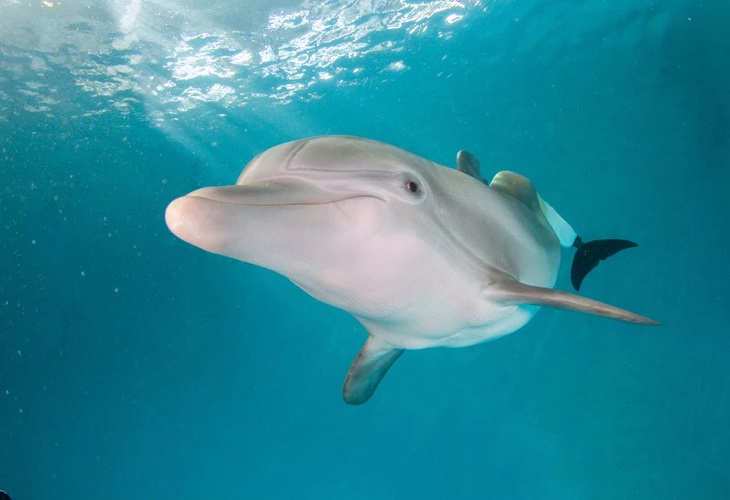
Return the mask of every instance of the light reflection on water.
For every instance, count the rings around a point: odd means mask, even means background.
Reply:
[[[418,35],[444,38],[467,14],[486,10],[480,1],[435,0],[431,1],[383,0],[324,1],[306,0],[299,5],[252,1],[234,7],[215,5],[206,8],[170,1],[73,4],[46,2],[30,5],[12,0],[1,0],[0,43],[0,81],[17,82],[13,91],[0,93],[0,111],[7,111],[10,106],[20,106],[22,111],[54,114],[60,104],[73,109],[73,93],[68,92],[69,85],[100,99],[96,112],[112,109],[127,113],[136,103],[143,102],[153,118],[162,121],[211,102],[230,110],[261,99],[285,104],[295,98],[307,100],[318,97],[317,88],[320,84],[347,86],[378,77],[384,73],[408,69],[401,59],[407,39]],[[66,91],[58,91],[66,77]],[[381,55],[374,63],[367,57]],[[89,114],[88,104],[83,112]]]

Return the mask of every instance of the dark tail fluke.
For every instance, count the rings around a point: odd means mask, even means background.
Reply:
[[[587,242],[583,242],[581,238],[577,237],[573,245],[577,250],[573,260],[571,272],[571,281],[575,289],[579,290],[582,282],[586,275],[597,266],[603,260],[625,249],[638,246],[637,244],[631,241],[619,239],[614,239],[596,240]]]

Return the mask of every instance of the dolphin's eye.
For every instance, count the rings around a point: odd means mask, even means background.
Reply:
[[[421,176],[411,172],[403,172],[397,176],[393,183],[389,185],[391,193],[399,200],[408,204],[418,205],[424,202],[429,189],[429,186]]]

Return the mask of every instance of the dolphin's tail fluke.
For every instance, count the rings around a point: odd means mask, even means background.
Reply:
[[[637,244],[631,241],[619,239],[608,239],[583,242],[580,237],[576,237],[573,245],[577,250],[573,260],[571,271],[571,281],[575,289],[579,290],[582,282],[586,275],[597,266],[603,260],[625,249],[638,246]]]

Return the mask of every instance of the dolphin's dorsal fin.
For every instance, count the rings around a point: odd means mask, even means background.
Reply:
[[[480,175],[480,163],[476,156],[469,152],[461,149],[457,154],[457,170],[470,176],[478,180],[488,186],[487,180]]]
[[[494,190],[523,202],[527,207],[536,212],[542,212],[539,201],[538,195],[532,183],[525,177],[519,174],[508,171],[501,171],[496,174],[489,185]]]
[[[349,404],[358,405],[366,402],[372,395],[380,382],[390,368],[401,355],[404,350],[396,347],[371,335],[366,341],[350,367],[343,386],[343,399]]]
[[[568,310],[601,316],[630,323],[649,325],[660,325],[657,321],[604,303],[573,294],[552,289],[527,285],[514,280],[504,280],[492,286],[490,292],[495,294],[494,299],[506,304],[524,305],[528,304]]]

